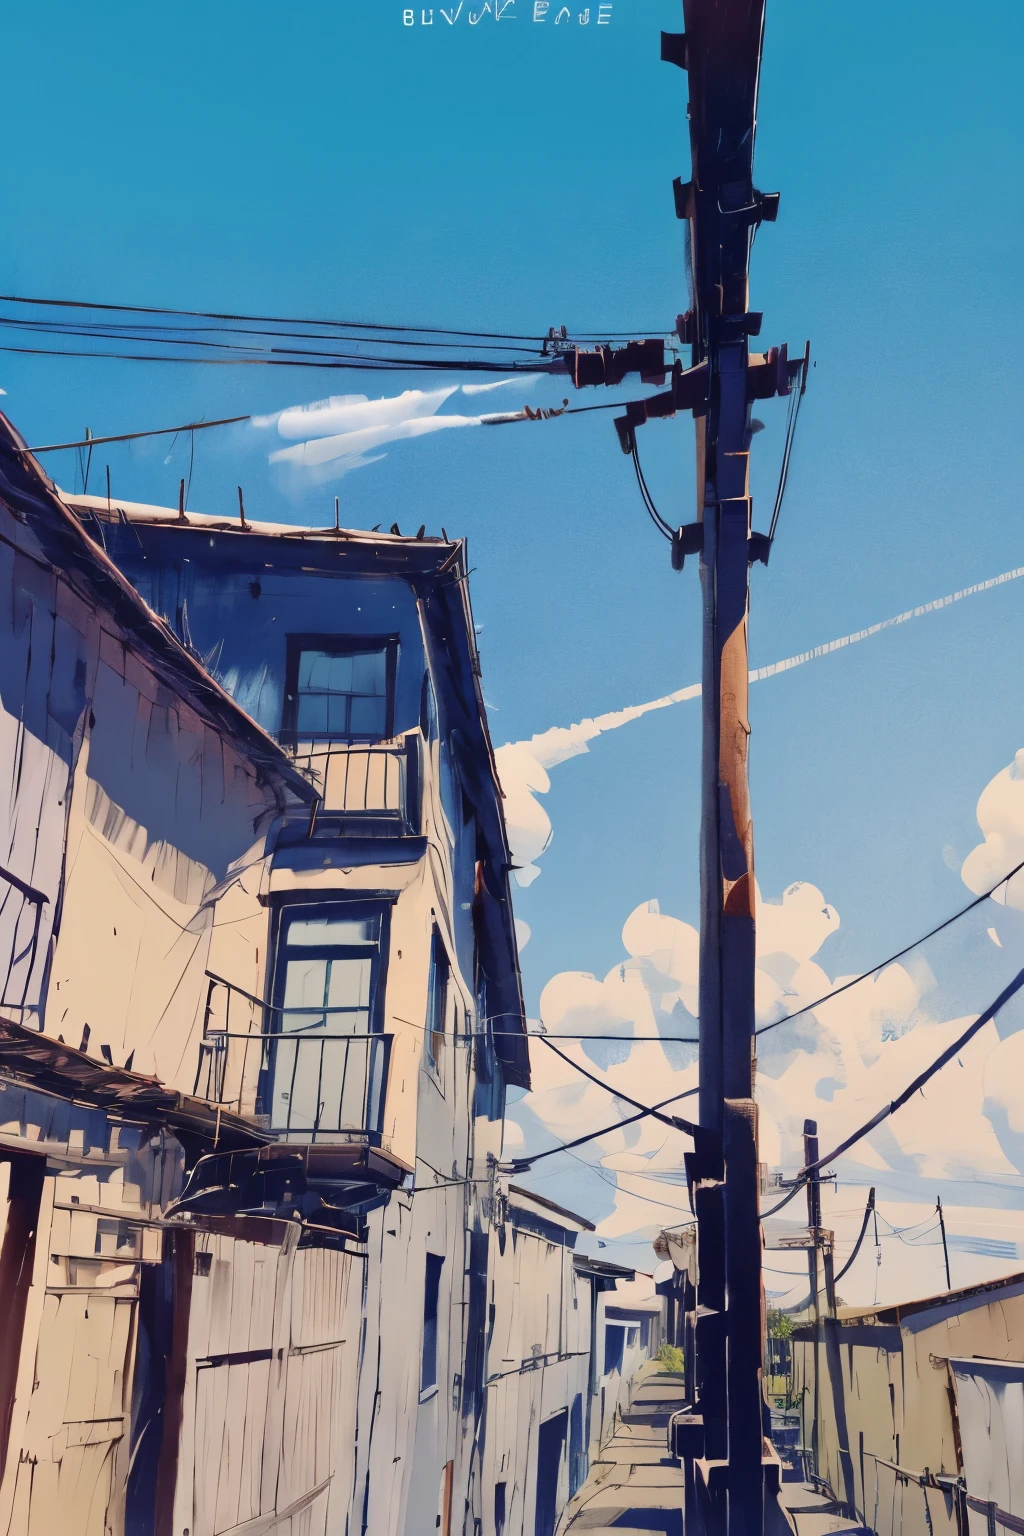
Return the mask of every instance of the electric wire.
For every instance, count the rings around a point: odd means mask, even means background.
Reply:
[[[102,312],[169,316],[178,318],[288,325],[315,325],[344,330],[384,331],[403,334],[442,335],[495,340],[551,342],[550,336],[494,331],[463,330],[446,327],[435,327],[315,318],[300,318],[171,308],[167,307],[118,304],[0,294],[0,302],[40,307],[97,311]],[[627,338],[657,339],[665,333],[655,328],[640,331],[608,332],[583,331],[576,333],[580,340],[613,340]]]
[[[827,1163],[838,1158],[898,1110],[907,1102],[981,1030],[1024,985],[1024,969],[1022,969],[994,1000],[955,1041],[944,1050],[895,1098],[825,1155],[800,1170],[786,1196],[762,1216],[762,1220],[772,1216],[790,1202],[813,1174]]]
[[[528,1171],[536,1161],[567,1151],[630,1125],[655,1113],[669,1104],[698,1093],[697,1087],[672,1096],[652,1106],[641,1108],[638,1112],[599,1129],[529,1156],[511,1160],[510,1166],[513,1173]]]
[[[1024,869],[1024,859],[1017,864],[993,886],[978,896],[961,909],[918,938],[870,969],[836,987],[813,1002],[779,1019],[758,1027],[754,1034],[760,1035],[783,1025],[817,1008],[874,975],[937,935],[992,897],[998,890]]]
[[[589,1071],[555,1046],[550,1036],[544,1035],[538,1037],[563,1061],[590,1081],[634,1108],[645,1112],[671,1128],[684,1131],[692,1136],[698,1129],[693,1123],[681,1119],[660,1114],[657,1108],[652,1108],[642,1104],[616,1088],[606,1080]]]
[[[645,506],[648,513],[659,532],[671,542],[673,535],[673,529],[658,512],[651,497],[641,468],[635,434],[633,432],[632,439],[631,456],[635,470],[638,483]]]
[[[387,359],[348,354],[333,355],[315,352],[298,356],[269,355],[220,358],[95,351],[0,345],[0,352],[15,355],[48,356],[76,359],[180,364],[194,366],[257,366],[295,368],[312,368],[341,371],[438,372],[465,372],[508,373],[511,364],[496,360],[459,359]],[[214,343],[192,343],[192,345],[214,346]]]
[[[768,538],[769,544],[773,543],[788,481],[791,457],[800,407],[807,385],[809,350],[805,355],[800,376],[799,388],[791,393],[787,419],[783,455],[775,501],[769,527]]]

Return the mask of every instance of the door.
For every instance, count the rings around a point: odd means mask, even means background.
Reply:
[[[560,1496],[561,1469],[568,1428],[568,1412],[564,1409],[540,1424],[537,1469],[537,1491],[535,1511],[535,1536],[553,1536],[560,1511]]]

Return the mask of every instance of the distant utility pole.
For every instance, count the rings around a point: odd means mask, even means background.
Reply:
[[[941,1198],[937,1197],[936,1207],[938,1216],[943,1250],[947,1290],[952,1290],[947,1237]]]
[[[699,1012],[700,1124],[686,1168],[698,1227],[696,1404],[677,1440],[677,1453],[707,1481],[700,1503],[710,1513],[714,1536],[760,1536],[764,1525],[763,1442],[764,1426],[761,1249],[754,1067],[755,900],[752,823],[748,784],[748,572],[752,560],[768,561],[770,538],[752,531],[749,480],[752,404],[806,382],[807,354],[791,364],[785,346],[751,354],[748,339],[759,334],[762,318],[748,304],[749,260],[754,231],[777,215],[778,194],[761,194],[753,184],[753,152],[765,0],[683,0],[685,34],[662,34],[662,58],[688,72],[691,179],[674,183],[675,211],[687,224],[692,307],[677,319],[676,336],[691,353],[689,368],[675,361],[669,390],[631,402],[615,424],[623,451],[632,454],[648,510],[672,542],[672,565],[681,570],[687,554],[699,555],[703,605],[701,904]],[[637,456],[637,428],[687,409],[695,415],[697,520],[673,531],[651,504]],[[661,344],[632,342],[620,350],[560,348],[575,386],[618,383],[631,371],[649,382],[664,381]],[[816,1248],[812,1284],[816,1302]]]

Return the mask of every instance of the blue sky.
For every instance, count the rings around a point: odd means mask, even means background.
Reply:
[[[534,24],[525,0],[515,21],[406,27],[393,0],[314,0],[285,10],[262,1],[83,7],[41,1],[6,18],[10,209],[0,255],[3,292],[515,331],[667,329],[686,304],[681,229],[672,215],[671,177],[688,172],[684,74],[658,62],[658,30],[681,26],[676,0],[614,0],[609,26]],[[951,3],[831,5],[814,0],[770,0],[756,158],[759,185],[783,193],[779,221],[756,238],[751,306],[765,311],[764,343],[810,339],[815,360],[772,566],[753,572],[752,664],[768,663],[1024,562],[1020,512],[1021,199],[1018,59],[1024,46],[1024,11],[1001,0],[965,19]],[[266,442],[247,427],[197,437],[190,505],[209,512],[230,508],[241,478],[250,515],[329,522],[336,490],[348,524],[444,527],[469,537],[486,690],[498,743],[666,693],[699,677],[697,573],[675,575],[644,514],[607,414],[397,443],[383,460],[329,485],[288,493],[266,465]],[[754,690],[752,766],[759,882],[770,897],[796,879],[814,882],[843,917],[823,953],[830,972],[857,970],[953,909],[964,896],[958,866],[978,840],[974,811],[980,790],[1022,745],[1020,641],[1024,583],[1013,583]],[[518,901],[534,935],[522,958],[531,1006],[556,970],[605,971],[619,960],[623,919],[647,898],[686,921],[696,920],[697,707],[689,703],[625,727],[554,771],[546,805],[556,832],[540,878]],[[430,387],[433,380],[0,356],[6,410],[32,442],[285,407],[343,391]],[[640,447],[655,500],[673,522],[692,518],[692,423],[685,418],[644,428]],[[173,503],[188,451],[183,442],[109,450],[115,495]],[[966,944],[931,959],[953,1007],[979,1007],[997,990],[1010,959]],[[755,524],[765,527],[777,471],[782,405],[774,404],[756,444]],[[558,403],[561,384],[544,380],[533,402]],[[71,459],[50,469],[70,485]]]

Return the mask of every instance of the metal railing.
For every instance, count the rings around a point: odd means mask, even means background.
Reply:
[[[0,879],[5,884],[0,900],[0,933],[7,932],[10,936],[9,956],[0,994],[0,1010],[16,1013],[18,1022],[27,1023],[26,1015],[41,1015],[41,999],[36,991],[36,1001],[28,1001],[40,949],[40,932],[44,906],[49,905],[49,897],[4,868],[0,867]],[[14,994],[21,992],[16,1001]]]
[[[418,751],[416,735],[373,744],[338,741],[299,741],[289,749],[297,767],[311,777],[320,795],[318,815],[344,816],[364,820],[380,819],[411,827],[416,818],[416,794]]]
[[[283,1008],[266,1003],[213,973],[207,972],[209,985],[194,1093],[212,1103],[260,1118],[265,1128],[279,1137],[303,1141],[354,1134],[378,1138],[382,1127],[392,1037],[383,1033],[329,1033],[328,1018],[352,1012],[341,1008],[323,1007]],[[232,1029],[232,1022],[250,1026]]]

